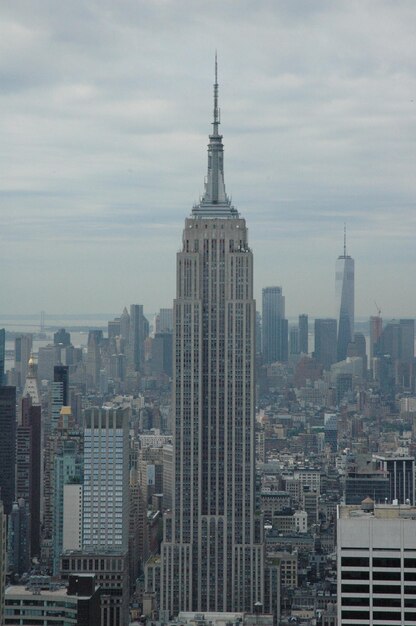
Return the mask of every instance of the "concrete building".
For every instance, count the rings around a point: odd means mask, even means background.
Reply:
[[[208,147],[208,171],[204,194],[199,204],[194,206],[190,217],[186,219],[181,250],[177,255],[177,287],[174,305],[174,361],[172,406],[174,417],[173,511],[164,516],[164,535],[161,550],[161,612],[164,620],[183,611],[253,611],[256,603],[264,600],[264,565],[263,524],[261,516],[255,515],[255,386],[254,382],[256,309],[253,297],[253,256],[248,244],[246,223],[233,206],[225,191],[222,137],[219,133],[218,85],[216,80],[214,88],[214,119]]]
[[[128,549],[129,499],[129,438],[128,409],[109,409],[104,407],[87,409],[84,416],[84,480],[83,503],[83,550],[97,549],[101,550],[110,549],[124,551]]]
[[[377,505],[368,497],[361,505],[353,506],[342,505],[338,507],[337,532],[338,610],[338,626],[357,624],[379,625],[400,624],[404,626],[416,624],[416,587],[414,583],[416,579],[416,508],[409,505]]]
[[[63,520],[62,543],[62,551],[65,552],[69,550],[82,550],[82,529],[83,507],[83,484],[69,483],[63,485]]]
[[[128,623],[129,607],[129,579],[128,554],[111,549],[103,551],[98,550],[86,551],[70,551],[63,554],[61,560],[61,577],[63,581],[68,581],[73,574],[94,574],[100,589],[100,626],[124,626]]]
[[[415,456],[390,456],[377,454],[373,456],[377,469],[387,474],[389,482],[389,502],[397,501],[398,504],[410,504],[415,507]]]
[[[100,626],[100,588],[96,585],[94,576],[86,576],[78,575],[69,577],[69,583],[67,588],[48,581],[45,576],[32,577],[27,585],[15,585],[7,588],[5,596],[5,625],[19,624],[23,626],[31,626],[35,625],[50,626],[61,624],[63,626]]]

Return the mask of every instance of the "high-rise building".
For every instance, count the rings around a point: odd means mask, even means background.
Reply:
[[[370,319],[370,366],[372,370],[372,362],[373,358],[379,354],[379,342],[382,332],[383,325],[382,323],[382,319],[379,315],[377,316],[371,316]]]
[[[126,307],[124,307],[122,314],[120,318],[120,334],[122,338],[123,338],[125,342],[128,342],[130,334],[130,316],[128,312]]]
[[[315,359],[327,370],[329,370],[330,366],[337,361],[337,322],[335,319],[327,318],[315,319],[315,323],[314,327],[315,331],[314,344],[315,345],[314,354]]]
[[[15,472],[16,450],[16,388],[11,386],[0,386],[0,491],[0,496],[3,502],[4,510],[7,515],[11,513],[13,503],[15,499]]]
[[[41,406],[33,406],[31,396],[25,395],[22,400],[22,411],[21,422],[17,427],[16,464],[16,500],[23,499],[28,505],[30,516],[29,534],[30,538],[30,554],[32,558],[40,556],[40,516],[41,494]]]
[[[40,522],[41,500],[41,475],[42,453],[41,439],[42,435],[42,410],[40,405],[33,405],[31,398],[26,396],[22,400],[22,421],[17,428],[17,463],[16,467],[17,475],[17,498],[22,497],[28,500],[30,515],[30,553],[32,558],[40,556],[40,537],[41,527]],[[23,491],[19,494],[19,474],[20,474]]]
[[[377,469],[387,473],[389,480],[389,487],[390,491],[389,496],[390,503],[397,501],[398,504],[408,504],[415,505],[415,458],[412,456],[387,456],[379,454],[373,456]]]
[[[0,329],[0,385],[4,384],[5,380],[5,329]]]
[[[156,375],[164,374],[170,377],[172,376],[172,332],[161,332],[155,334],[152,344],[152,372]]]
[[[27,375],[28,365],[32,350],[32,334],[23,334],[15,337],[15,370],[16,370],[18,386],[23,387]]]
[[[88,335],[87,356],[86,374],[87,376],[87,389],[98,389],[99,381],[101,366],[101,344],[103,340],[103,332],[100,330],[90,330]]]
[[[164,333],[173,331],[173,312],[172,308],[161,308],[156,318],[156,333]]]
[[[354,330],[354,260],[347,254],[346,245],[346,231],[344,226],[344,248],[343,255],[340,255],[336,263],[336,277],[335,284],[338,325],[337,352],[337,360],[340,361],[346,359],[348,344],[353,340]]]
[[[404,626],[413,626],[416,622],[415,578],[416,572],[416,508],[409,505],[374,504],[371,498],[366,498],[361,505],[342,505],[338,507],[337,534],[338,608],[338,626],[354,625],[397,624]]]
[[[181,251],[177,255],[177,290],[174,305],[174,359],[172,407],[174,415],[173,510],[165,514],[163,543],[161,549],[161,613],[165,618],[183,611],[253,611],[255,603],[264,601],[264,548],[262,536],[262,517],[255,515],[255,335],[256,309],[253,297],[253,256],[248,244],[246,223],[232,204],[225,191],[222,137],[219,133],[218,87],[216,79],[214,89],[214,119],[208,147],[208,170],[203,197],[185,221]]]
[[[299,339],[299,327],[297,326],[293,326],[290,328],[289,335],[289,352],[291,355],[295,355],[300,354]]]
[[[0,498],[0,624],[4,623],[3,619],[4,617],[4,602],[6,582],[6,516],[4,510],[3,503]]]
[[[29,571],[30,561],[30,516],[28,503],[23,498],[19,498],[13,505],[8,521],[8,567],[12,572],[20,577],[25,573]]]
[[[399,323],[400,327],[400,361],[404,363],[412,363],[415,355],[414,349],[415,339],[415,319],[400,319]]]
[[[39,348],[38,355],[38,375],[40,380],[52,381],[53,379],[54,367],[60,363],[61,357],[61,349],[60,345],[54,344],[50,344]]]
[[[84,479],[83,502],[83,550],[95,549],[102,550],[108,549],[127,550],[128,546],[129,500],[129,446],[128,413],[124,408],[113,409],[103,408],[90,408],[85,411],[84,434]]]
[[[133,371],[142,371],[144,363],[144,344],[145,340],[148,335],[148,323],[143,314],[143,305],[135,304],[130,305],[129,343],[129,358],[128,362],[130,367]]]
[[[300,314],[298,323],[299,331],[299,345],[300,353],[304,354],[308,354],[309,350],[308,343],[308,335],[309,331],[308,324],[308,315],[304,314]]]
[[[55,345],[59,345],[62,347],[67,347],[71,345],[71,337],[69,332],[67,332],[63,327],[56,332],[54,334],[54,343]]]
[[[53,472],[53,487],[52,491],[53,495],[52,512],[53,510],[52,529],[53,527],[52,538],[53,572],[55,575],[59,572],[60,562],[60,558],[64,548],[63,535],[64,537],[64,494],[65,486],[75,482],[78,488],[82,480],[82,466],[81,443],[79,436],[71,436],[68,432],[68,436],[62,435],[54,457]],[[65,511],[67,517],[72,517],[74,511]]]
[[[268,364],[278,361],[287,361],[288,357],[288,323],[285,317],[285,298],[283,295],[281,287],[267,287],[262,289],[262,349],[264,362]]]
[[[59,365],[54,367],[54,377],[53,379],[54,383],[62,383],[62,406],[68,406],[69,402],[69,366]]]

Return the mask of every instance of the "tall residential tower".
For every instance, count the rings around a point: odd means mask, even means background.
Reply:
[[[336,263],[336,279],[335,284],[338,322],[337,353],[337,357],[338,361],[344,360],[347,355],[348,344],[353,341],[354,333],[354,260],[347,254],[346,245],[346,230],[344,225],[344,246],[343,255],[339,256]]]
[[[256,309],[253,297],[253,256],[248,244],[246,223],[233,206],[225,191],[222,137],[219,133],[218,86],[216,78],[214,88],[214,120],[208,146],[208,171],[204,195],[185,222],[182,249],[177,256],[177,290],[174,305],[174,361],[173,384],[174,434],[173,495],[172,512],[165,515],[161,579],[161,608],[164,616],[177,615],[179,611],[253,611],[256,602],[263,602],[263,564],[262,521],[255,513],[255,442],[254,438],[255,382],[254,378]]]

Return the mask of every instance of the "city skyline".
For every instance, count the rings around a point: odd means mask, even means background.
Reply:
[[[105,10],[89,2],[75,2],[52,11],[47,0],[36,8],[21,1],[2,7],[2,94],[0,103],[5,129],[1,159],[3,178],[0,199],[1,313],[24,313],[28,308],[77,312],[77,292],[90,311],[118,310],[120,303],[143,302],[150,311],[169,305],[173,298],[174,270],[171,261],[181,234],[183,209],[197,202],[203,188],[204,147],[209,96],[206,76],[210,74],[214,50],[218,47],[224,116],[222,122],[227,134],[228,192],[250,222],[250,240],[255,256],[255,297],[259,306],[262,286],[281,285],[285,292],[288,318],[306,310],[311,317],[334,316],[333,262],[342,248],[342,223],[347,222],[350,254],[356,259],[356,316],[376,314],[375,299],[385,317],[410,317],[416,307],[416,295],[412,287],[415,182],[413,174],[414,150],[410,132],[415,120],[415,43],[411,27],[416,9],[411,2],[373,3],[291,3],[278,6],[265,1],[253,5],[198,7],[188,2],[152,4],[127,2]],[[38,279],[28,284],[28,268]],[[262,46],[246,45],[261,36]]]

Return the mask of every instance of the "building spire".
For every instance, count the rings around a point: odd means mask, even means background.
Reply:
[[[220,110],[218,104],[218,65],[217,52],[215,52],[215,70],[213,120],[212,124],[213,128],[212,132],[209,136],[208,153],[208,169],[205,184],[204,193],[198,205],[194,206],[192,212],[193,216],[208,217],[238,217],[238,213],[234,207],[232,207],[230,198],[226,194],[224,179],[224,152],[222,140],[222,136],[219,132],[220,116]]]
[[[218,71],[217,54],[217,50],[215,53],[215,72],[214,95],[214,100],[213,123],[213,135],[218,136],[218,127],[220,123],[219,117],[218,98]]]
[[[346,257],[347,256],[346,251],[346,224],[344,221],[344,257]]]

